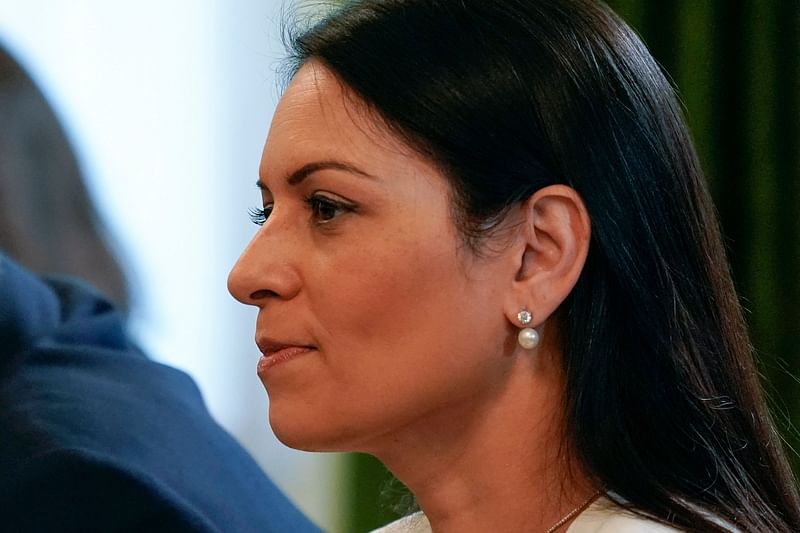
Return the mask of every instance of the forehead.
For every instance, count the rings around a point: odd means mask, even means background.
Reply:
[[[332,72],[319,62],[310,60],[297,72],[281,98],[274,114],[262,161],[262,174],[268,168],[291,163],[298,164],[300,159],[316,158],[321,159],[356,159],[371,158],[378,161],[386,157],[414,157],[413,151],[391,133],[366,107]]]

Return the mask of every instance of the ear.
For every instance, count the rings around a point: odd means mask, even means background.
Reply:
[[[591,231],[589,215],[583,201],[575,190],[562,184],[542,188],[522,204],[518,246],[514,246],[516,275],[505,305],[506,316],[516,327],[521,327],[516,314],[523,308],[527,308],[533,315],[532,327],[539,326],[547,320],[567,297],[575,285],[584,266],[588,252]]]

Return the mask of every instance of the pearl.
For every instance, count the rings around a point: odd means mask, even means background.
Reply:
[[[536,347],[539,343],[540,339],[539,334],[536,329],[530,328],[524,328],[519,332],[518,337],[518,342],[521,347],[525,349],[532,349]]]

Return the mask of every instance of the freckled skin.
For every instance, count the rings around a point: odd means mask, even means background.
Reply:
[[[229,279],[229,289],[240,301],[259,306],[256,334],[316,346],[318,350],[272,368],[262,379],[270,397],[270,423],[277,436],[289,446],[311,450],[356,450],[377,453],[390,447],[400,432],[426,431],[428,424],[446,432],[443,421],[459,419],[504,385],[510,363],[506,341],[513,330],[503,314],[503,294],[514,275],[508,262],[477,258],[462,246],[451,216],[448,183],[438,170],[388,133],[355,102],[328,70],[312,61],[301,68],[282,98],[275,113],[261,161],[261,181],[269,189],[262,200],[275,208],[240,258]],[[325,223],[316,222],[304,198],[317,192],[356,205],[355,212],[343,212]],[[327,169],[313,173],[297,186],[287,185],[285,175],[310,162],[335,159],[353,165],[375,177],[368,178],[342,170]]]

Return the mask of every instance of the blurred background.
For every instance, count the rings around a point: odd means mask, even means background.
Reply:
[[[59,116],[87,184],[131,284],[130,326],[151,357],[188,371],[198,383],[213,415],[244,444],[266,471],[319,524],[334,530],[342,514],[337,456],[301,453],[278,444],[267,424],[267,398],[254,370],[259,355],[254,343],[255,312],[234,301],[226,291],[226,275],[255,230],[247,211],[261,202],[255,184],[259,159],[279,90],[275,70],[283,52],[280,32],[281,0],[116,0],[0,0],[0,40],[31,74]],[[37,220],[47,223],[48,212],[36,213]]]
[[[254,231],[246,212],[260,201],[255,182],[259,157],[280,86],[276,71],[283,54],[280,30],[284,0],[141,0],[137,2],[90,0],[0,0],[0,40],[29,70],[62,120],[103,221],[108,227],[132,285],[131,327],[152,357],[188,371],[199,384],[213,414],[255,456],[259,463],[316,523],[330,531],[366,531],[396,517],[391,507],[401,492],[380,463],[361,455],[307,454],[290,450],[278,443],[267,426],[267,398],[254,372],[257,354],[253,341],[254,311],[235,303],[224,288],[228,271]],[[675,0],[668,2],[613,0],[608,3],[638,31],[679,91],[720,214],[736,282],[746,313],[771,406],[788,445],[800,450],[797,424],[800,420],[800,33],[800,1]]]

